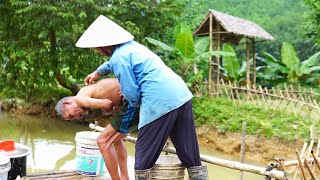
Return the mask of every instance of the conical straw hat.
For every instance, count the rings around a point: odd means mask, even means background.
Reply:
[[[132,35],[124,29],[106,17],[102,15],[100,15],[89,27],[80,38],[77,42],[75,46],[82,48],[88,48],[101,47],[115,45],[124,43],[134,39],[133,35]]]

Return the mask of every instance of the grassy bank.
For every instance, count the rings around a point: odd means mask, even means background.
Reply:
[[[220,132],[224,132],[228,131],[233,132],[241,132],[242,122],[247,122],[247,134],[259,135],[267,137],[275,136],[285,140],[304,139],[308,139],[310,135],[310,126],[313,125],[320,130],[320,126],[318,122],[307,119],[287,113],[283,113],[278,110],[267,110],[264,108],[257,106],[248,104],[234,103],[231,100],[223,98],[217,97],[209,99],[205,98],[194,98],[193,102],[194,112],[197,126],[198,125],[204,124],[210,128],[217,128]]]

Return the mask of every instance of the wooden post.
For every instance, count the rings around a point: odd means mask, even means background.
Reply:
[[[208,68],[209,73],[208,78],[208,96],[211,97],[211,93],[212,77],[212,57],[210,57],[208,62],[208,66],[209,70]],[[211,12],[210,11],[209,18],[209,36],[210,42],[209,47],[209,51],[212,52],[213,43],[212,40],[213,42],[212,33],[212,21],[213,17],[211,16],[213,16]]]
[[[314,158],[317,157],[318,157],[320,145],[320,139],[319,138],[317,144],[316,148],[316,152],[314,156],[313,151],[311,151],[312,155]],[[315,166],[314,164],[312,171],[314,172],[316,164]],[[319,169],[320,171],[320,166],[318,167]],[[315,163],[315,160],[314,161]]]
[[[256,62],[255,47],[255,38],[253,38],[252,41],[252,47],[253,51],[252,49],[253,53],[253,83],[255,87],[256,85]]]
[[[314,161],[315,163],[318,168],[319,172],[320,171],[320,167],[318,159],[317,160],[316,155],[314,155],[313,151],[311,151],[312,157],[313,155]]]
[[[316,180],[316,178],[309,165],[306,158],[305,160],[304,158],[304,162],[307,169],[312,178],[312,180]]]
[[[250,83],[250,61],[249,63],[250,57],[250,44],[248,39],[246,39],[246,59],[247,63],[246,68],[247,72],[246,73],[246,84],[249,85],[250,85],[251,81]]]
[[[303,146],[301,151],[300,158],[302,158],[304,153],[305,153],[308,143],[306,141]],[[299,166],[298,164],[295,168],[293,178],[292,179],[294,180],[296,178]],[[298,163],[299,165],[299,161],[298,159]]]
[[[296,154],[298,161],[299,166],[301,170],[304,180],[307,180],[306,175],[306,174],[302,161],[300,156],[301,156],[298,149],[296,149]]]
[[[216,64],[217,62],[216,70],[216,74],[217,78],[216,76],[217,87],[219,88],[220,84],[219,81],[220,83],[220,57],[218,56],[216,56]],[[217,21],[217,27],[218,35],[216,47],[217,51],[220,51],[220,42],[221,40],[220,27],[219,23]]]
[[[229,80],[229,86],[231,91],[231,95],[234,105],[235,103],[235,97],[233,93],[233,87],[230,81]]]
[[[243,122],[242,125],[242,139],[241,144],[240,159],[240,163],[243,163],[244,161],[245,148],[246,134],[246,122]],[[243,180],[243,171],[240,171],[240,180]]]

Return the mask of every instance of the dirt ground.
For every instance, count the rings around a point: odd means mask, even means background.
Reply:
[[[249,135],[246,136],[245,151],[245,159],[249,161],[255,162],[259,162],[259,164],[267,164],[271,162],[276,162],[274,158],[284,158],[284,160],[292,160],[296,159],[295,147],[301,150],[304,142],[303,140],[291,141],[284,141],[277,138],[267,138]],[[210,128],[203,127],[197,127],[198,142],[201,146],[205,146],[212,149],[228,154],[232,155],[239,156],[241,147],[241,133],[233,133],[229,132],[221,134],[217,130]]]

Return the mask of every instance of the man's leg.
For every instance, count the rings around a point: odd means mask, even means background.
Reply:
[[[118,132],[109,124],[103,131],[99,136],[97,139],[97,143],[99,147],[101,153],[104,159],[105,163],[106,166],[110,175],[113,180],[120,180],[120,178],[118,170],[118,164],[115,151],[113,146],[112,145],[115,140],[119,137],[121,137],[122,134]]]
[[[114,146],[117,156],[117,160],[119,165],[121,177],[121,180],[129,180],[129,177],[127,163],[127,150],[124,143],[122,139],[123,135],[122,136],[118,136],[120,137],[113,142]]]
[[[192,108],[192,103],[193,102],[189,101],[179,108],[179,113],[171,132],[170,137],[177,151],[177,154],[183,165],[188,168],[188,172],[190,180],[208,180],[208,174],[206,166],[202,166],[201,163],[199,149],[197,139],[194,122]]]
[[[178,110],[174,110],[141,128],[139,131],[138,137],[136,145],[135,162],[135,178],[139,180],[150,179],[150,170],[154,165],[158,158],[164,146],[170,133],[178,113]]]

